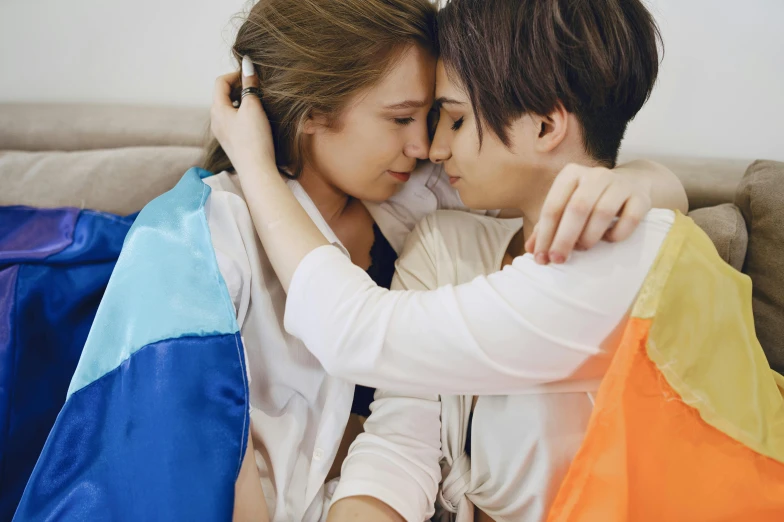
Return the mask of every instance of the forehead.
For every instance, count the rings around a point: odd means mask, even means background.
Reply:
[[[463,102],[467,101],[466,95],[461,87],[453,82],[447,73],[446,68],[442,60],[439,59],[436,68],[436,79],[435,98],[445,98]]]
[[[376,86],[370,89],[365,98],[366,102],[385,105],[408,100],[432,100],[435,80],[435,58],[418,46],[413,45],[403,50],[398,58],[393,61],[392,68]]]

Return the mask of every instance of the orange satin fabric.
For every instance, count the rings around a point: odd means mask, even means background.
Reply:
[[[550,512],[548,522],[698,522],[718,521],[781,522],[784,518],[784,464],[758,454],[705,423],[695,409],[684,404],[647,356],[645,348],[651,320],[631,319],[624,341],[599,392],[587,436],[573,463]]]
[[[770,369],[754,334],[750,280],[720,260],[709,238],[689,219],[679,214],[638,297],[622,339],[599,390],[586,436],[551,508],[547,522],[784,522],[784,380]]]

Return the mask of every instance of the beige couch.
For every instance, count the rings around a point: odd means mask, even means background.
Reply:
[[[207,131],[207,111],[202,109],[109,106],[92,105],[0,104],[0,205],[71,206],[94,209],[124,215],[138,211],[150,200],[173,186],[188,167],[198,164]],[[654,159],[666,165],[678,175],[686,188],[692,210],[690,215],[710,236],[725,261],[752,277],[755,321],[758,336],[772,366],[780,372],[784,372],[784,163],[760,161],[659,157]]]

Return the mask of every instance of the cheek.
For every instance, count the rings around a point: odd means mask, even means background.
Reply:
[[[319,165],[322,174],[327,180],[350,196],[365,200],[376,201],[384,201],[396,193],[397,185],[393,178],[384,173],[391,166],[396,156],[394,137],[371,135],[360,133],[341,132],[330,136],[330,138],[322,141],[319,148],[320,158]]]
[[[470,135],[458,133],[453,142],[451,148],[452,160],[457,172],[468,180],[472,180],[477,177],[480,152],[478,148],[478,144]]]

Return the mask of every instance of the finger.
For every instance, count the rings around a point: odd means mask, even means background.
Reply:
[[[255,67],[255,65],[248,55],[244,55],[242,61],[242,88],[253,87],[258,87],[260,82],[259,81]]]
[[[605,240],[612,242],[622,241],[628,238],[636,229],[651,207],[650,202],[644,198],[639,196],[634,196],[626,202],[615,226],[605,234]]]
[[[219,77],[216,81],[214,89],[213,108],[233,108],[231,97],[232,86],[236,84],[239,79],[239,72],[235,72]]]
[[[524,248],[526,253],[533,254],[536,242],[538,225],[537,223],[529,238],[526,240]]]
[[[586,250],[592,248],[601,240],[611,227],[615,219],[621,212],[626,202],[630,197],[630,193],[627,188],[613,184],[609,186],[599,199],[577,243],[580,250]]]
[[[254,64],[248,55],[243,56],[241,68],[242,70],[242,88],[244,89],[250,87],[259,87],[260,83]],[[246,95],[240,102],[240,106],[244,105],[245,101],[251,99],[250,104],[261,104],[261,100],[255,95]]]
[[[556,233],[549,251],[550,260],[555,263],[563,263],[568,258],[582,234],[597,204],[609,185],[609,181],[605,178],[597,178],[589,183],[581,183],[574,192],[569,201],[557,228]]]
[[[548,253],[565,207],[579,183],[578,177],[567,166],[556,178],[544,202],[537,227],[537,237],[534,248],[535,261],[540,264],[547,264],[549,260]]]

